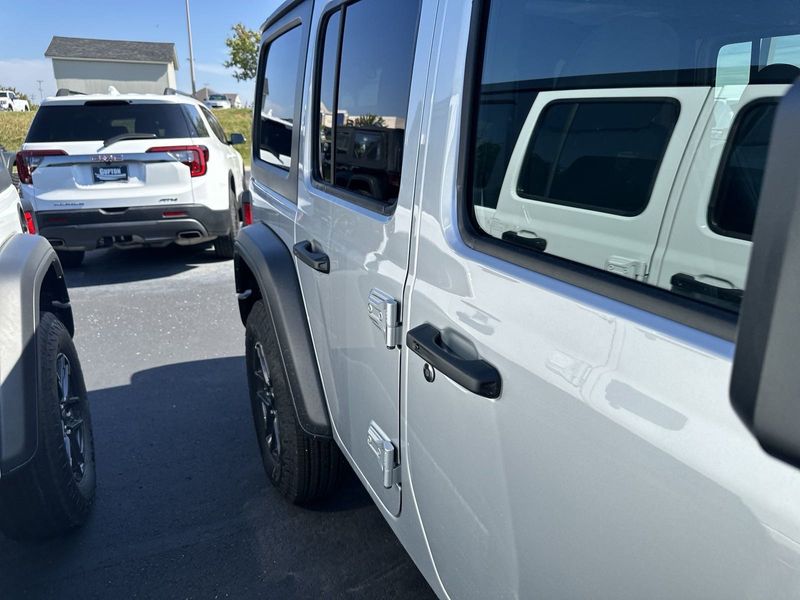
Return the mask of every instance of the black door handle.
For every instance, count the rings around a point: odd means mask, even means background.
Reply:
[[[501,377],[496,368],[489,363],[481,359],[466,359],[458,356],[443,343],[441,332],[431,324],[423,324],[407,332],[407,346],[436,369],[466,389],[478,395],[489,398],[499,398],[501,390]]]
[[[294,255],[301,261],[315,270],[326,274],[330,272],[330,261],[328,255],[322,252],[315,251],[311,242],[307,240],[298,243],[294,245],[293,250]]]
[[[537,237],[530,237],[521,235],[521,232],[511,231],[507,231],[502,234],[502,240],[539,252],[545,252],[547,245],[547,241],[545,238]]]
[[[671,278],[671,291],[686,297],[707,302],[729,310],[737,311],[741,303],[743,296],[743,290],[735,288],[724,288],[697,280],[694,276],[684,273],[676,273]]]

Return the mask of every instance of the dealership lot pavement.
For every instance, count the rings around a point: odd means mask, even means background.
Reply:
[[[67,598],[268,598],[363,597],[430,598],[433,594],[353,474],[349,473],[337,498],[308,510],[287,505],[265,481],[253,432],[242,357],[244,331],[236,310],[231,262],[218,262],[210,251],[174,248],[165,250],[105,251],[88,254],[83,268],[67,273],[76,318],[77,342],[92,403],[98,471],[97,505],[86,527],[66,539],[42,543],[15,543],[0,537],[0,598]]]

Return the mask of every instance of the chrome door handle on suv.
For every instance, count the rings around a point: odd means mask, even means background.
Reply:
[[[293,250],[294,255],[302,262],[309,266],[313,269],[322,273],[328,274],[330,271],[330,261],[328,255],[323,252],[315,250],[312,242],[305,240],[294,245]]]
[[[410,349],[417,354],[433,367],[466,389],[478,395],[489,398],[499,398],[502,385],[500,374],[495,367],[486,361],[479,358],[464,358],[460,356],[445,344],[442,339],[442,332],[432,325],[425,323],[407,332],[407,344]]]

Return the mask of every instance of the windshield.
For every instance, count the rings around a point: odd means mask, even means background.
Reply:
[[[192,119],[188,118],[185,106],[178,104],[156,103],[143,103],[133,104],[127,101],[91,101],[81,105],[53,105],[40,107],[26,139],[27,143],[105,140],[127,134],[151,134],[158,138],[181,138],[200,137]]]
[[[10,97],[9,96],[8,92],[0,92],[0,97],[6,98]]]
[[[210,98],[210,100],[221,100],[223,101],[228,99],[223,95],[211,95]]]

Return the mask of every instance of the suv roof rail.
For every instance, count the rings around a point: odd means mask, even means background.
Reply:
[[[56,97],[61,97],[75,95],[86,95],[85,93],[72,90],[65,88],[61,88],[57,90]]]
[[[180,95],[193,98],[195,97],[191,94],[186,92],[183,92],[173,88],[168,87],[164,89],[163,95]]]

